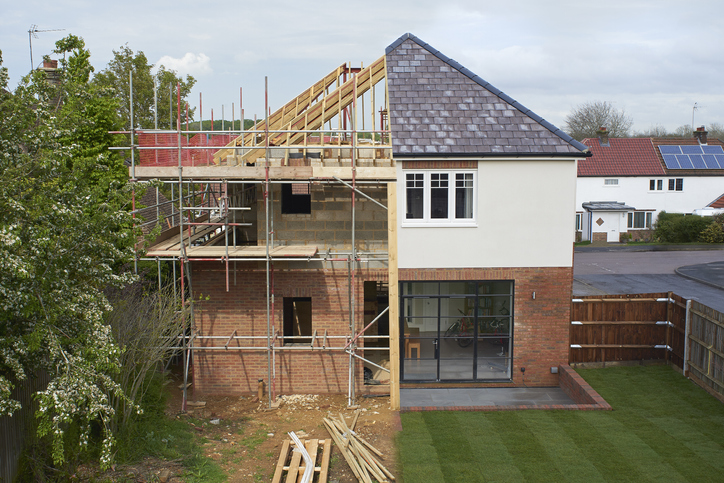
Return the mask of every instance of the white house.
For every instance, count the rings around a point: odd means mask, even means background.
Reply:
[[[634,240],[647,238],[660,211],[675,213],[691,213],[709,207],[714,207],[724,192],[724,144],[719,140],[708,139],[703,128],[699,128],[693,138],[608,138],[605,130],[599,131],[599,138],[586,139],[582,142],[590,148],[592,156],[579,162],[578,167],[576,206],[576,230],[579,238],[583,240],[619,242],[622,234],[629,234]]]

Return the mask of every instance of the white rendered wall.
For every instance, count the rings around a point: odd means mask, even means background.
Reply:
[[[654,222],[660,210],[672,213],[690,213],[697,209],[702,208],[724,194],[724,177],[678,177],[683,179],[683,191],[668,191],[668,179],[675,179],[675,176],[663,177],[655,177],[590,177],[577,177],[576,211],[583,212],[582,203],[594,201],[619,201],[633,207],[637,210],[655,210],[653,217]],[[649,179],[663,180],[663,191],[649,191]],[[604,186],[604,179],[618,179],[618,186]]]
[[[476,227],[405,227],[403,218],[398,216],[398,268],[487,268],[510,267],[572,267],[575,214],[576,164],[573,159],[549,160],[485,159],[479,162],[476,178]],[[405,213],[405,172],[398,161],[398,213]]]

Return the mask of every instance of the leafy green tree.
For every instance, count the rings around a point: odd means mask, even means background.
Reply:
[[[565,119],[565,131],[575,139],[580,140],[587,138],[593,138],[597,137],[597,131],[602,127],[606,128],[610,137],[627,137],[633,122],[632,118],[627,115],[624,110],[618,110],[608,101],[595,101],[583,103],[577,106]]]
[[[157,87],[157,100],[158,128],[163,129],[175,129],[177,116],[177,97],[176,92],[177,82],[180,86],[182,107],[196,82],[192,76],[188,75],[183,79],[177,75],[175,71],[169,70],[160,65],[155,75],[152,72],[153,66],[142,51],[135,52],[125,44],[118,51],[114,50],[114,57],[107,68],[97,74],[94,79],[94,83],[111,89],[114,96],[120,100],[118,112],[126,129],[130,129],[130,112],[129,73],[133,72],[133,99],[135,128],[154,129],[154,82]],[[185,121],[185,111],[180,117]],[[169,95],[173,99],[169,107]],[[189,115],[191,118],[193,113],[190,109]]]
[[[115,175],[104,176],[116,168],[106,147],[109,141],[103,130],[117,122],[116,105],[95,97],[99,92],[88,82],[92,71],[82,39],[70,35],[56,44],[56,51],[65,54],[59,85],[48,82],[44,72],[36,71],[24,78],[12,94],[7,89],[7,70],[0,66],[0,415],[12,414],[20,404],[9,395],[14,384],[45,370],[51,379],[46,389],[37,393],[38,434],[51,440],[54,464],[62,464],[70,444],[88,450],[91,426],[100,423],[102,430],[101,466],[107,467],[111,461],[113,438],[110,423],[114,413],[107,394],[126,397],[112,376],[118,372],[120,350],[103,318],[111,308],[102,290],[109,286],[122,286],[134,280],[133,275],[116,269],[133,258],[132,221],[127,211],[119,209],[128,199]]]

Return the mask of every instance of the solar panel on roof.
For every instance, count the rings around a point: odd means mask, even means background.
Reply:
[[[661,154],[668,169],[724,169],[724,151],[721,146],[717,145],[662,145],[658,146]]]
[[[708,169],[707,168],[706,164],[705,164],[701,154],[691,154],[689,157],[694,167],[694,168],[699,169]]]
[[[681,154],[680,146],[662,145],[659,148],[662,155],[667,154]]]
[[[723,151],[722,146],[716,145],[703,145],[705,146],[701,146],[704,154],[724,154],[724,149]]]
[[[680,155],[676,155],[677,161],[679,162],[681,169],[690,169],[694,168],[690,160],[689,155],[682,154]]]
[[[680,146],[682,153],[691,155],[694,154],[702,154],[703,152],[700,145],[682,145],[684,146]]]
[[[702,157],[708,169],[718,169],[720,168],[719,164],[716,160],[716,157],[712,154],[703,154]]]
[[[680,169],[680,166],[676,158],[676,155],[672,154],[663,154],[663,157],[667,168],[670,169]]]

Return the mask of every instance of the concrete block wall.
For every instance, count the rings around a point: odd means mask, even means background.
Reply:
[[[192,276],[194,289],[196,334],[204,336],[221,336],[223,339],[197,340],[196,345],[223,346],[234,331],[240,336],[265,336],[252,342],[234,340],[229,345],[230,350],[195,351],[193,362],[193,388],[195,397],[205,394],[256,394],[258,378],[269,384],[267,351],[262,349],[241,351],[233,349],[240,346],[265,347],[267,330],[266,309],[266,274],[263,265],[253,262],[237,265],[236,282],[234,286],[234,273],[230,273],[230,290],[226,292],[226,275],[222,264],[210,262],[192,262]],[[276,352],[274,364],[276,371],[276,394],[345,393],[348,387],[348,355],[342,351],[322,351],[322,339],[326,328],[330,336],[345,336],[349,334],[348,272],[345,267],[340,269],[276,270],[273,274],[275,299],[272,323],[279,332],[283,327],[283,297],[312,297],[312,327],[318,335],[314,350],[309,350],[309,343],[299,344],[299,349]],[[355,274],[355,332],[364,328],[364,281],[388,280],[388,270],[359,269]],[[357,390],[363,391],[363,364],[359,360],[355,366]],[[345,339],[330,339],[326,346],[341,347],[345,345]]]
[[[399,269],[399,281],[505,280],[514,280],[513,341],[513,385],[518,386],[558,386],[558,374],[551,374],[551,367],[557,367],[568,362],[570,314],[570,298],[573,273],[571,267],[546,267],[542,268],[490,268],[442,269]],[[510,386],[510,384],[492,383],[486,385],[501,385]],[[525,373],[521,372],[520,368],[525,368]]]
[[[342,188],[337,185],[311,185],[311,214],[281,214],[281,186],[275,183],[272,187],[275,242],[287,245],[316,245],[321,250],[351,250],[351,212],[352,206],[350,188]],[[355,208],[357,249],[364,251],[387,251],[387,210],[357,194]],[[262,246],[265,242],[265,219],[264,204],[257,201],[256,206],[258,244]],[[363,187],[359,188],[366,194],[386,206],[387,202],[386,187]],[[259,185],[259,200],[263,200],[263,186]]]

